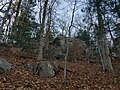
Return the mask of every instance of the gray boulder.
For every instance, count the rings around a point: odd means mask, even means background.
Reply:
[[[6,61],[5,59],[1,58],[0,59],[0,73],[4,73],[8,71],[10,71],[11,67],[11,64]]]
[[[40,61],[35,63],[29,64],[28,65],[28,69],[34,73],[32,74],[36,74],[43,77],[51,77],[55,76],[56,72],[60,71],[59,70],[59,69],[56,63],[48,61]]]

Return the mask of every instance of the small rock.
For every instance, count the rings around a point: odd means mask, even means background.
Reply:
[[[11,64],[6,61],[5,59],[1,58],[0,59],[0,73],[4,73],[8,71],[10,71],[11,67]]]

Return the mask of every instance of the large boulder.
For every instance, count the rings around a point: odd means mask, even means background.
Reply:
[[[36,74],[43,77],[51,77],[55,76],[56,72],[60,71],[59,70],[59,69],[56,63],[55,62],[45,61],[38,61],[40,62],[33,63],[28,65],[28,69],[34,73],[32,74]]]
[[[11,67],[11,64],[6,61],[5,59],[1,58],[0,59],[0,73],[4,73],[10,71]]]
[[[69,60],[75,60],[73,61],[79,60],[83,60],[85,52],[87,46],[84,41],[82,41],[78,39],[72,39],[70,47],[69,54],[68,56]]]

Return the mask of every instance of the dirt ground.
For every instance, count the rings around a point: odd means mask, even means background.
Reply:
[[[57,63],[60,67],[60,72],[56,73],[58,74],[52,78],[45,78],[35,75],[34,75],[26,69],[26,65],[33,62],[36,62],[36,58],[34,57],[23,56],[15,55],[10,52],[6,50],[0,49],[0,57],[5,58],[8,62],[12,64],[12,68],[11,71],[3,74],[0,74],[0,90],[120,90],[120,62],[119,62],[116,60],[112,60],[114,71],[112,72],[103,72],[100,64],[90,63],[88,63],[84,61],[79,61],[76,63],[68,62],[67,67],[67,82],[66,87],[63,83],[63,77],[64,61],[62,60],[56,61]]]

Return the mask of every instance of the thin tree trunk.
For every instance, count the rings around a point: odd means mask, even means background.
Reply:
[[[69,52],[69,41],[71,34],[71,28],[73,23],[75,11],[77,2],[77,0],[75,0],[74,8],[73,9],[71,22],[68,30],[68,34],[67,45],[67,50],[65,58],[64,67],[64,80],[63,81],[65,86],[67,82],[67,70],[66,72],[67,68],[67,60]]]
[[[40,2],[40,6],[39,17],[39,22],[41,26],[41,21],[42,23],[41,19],[42,13],[42,9],[41,0]]]
[[[11,20],[11,18],[10,18],[7,25],[7,28],[4,35],[3,42],[7,42],[7,36],[9,33],[9,27]]]
[[[8,16],[9,11],[11,7],[12,3],[13,0],[11,0],[8,7],[4,17],[2,23],[0,27],[0,38],[1,40],[1,36],[4,25]]]

